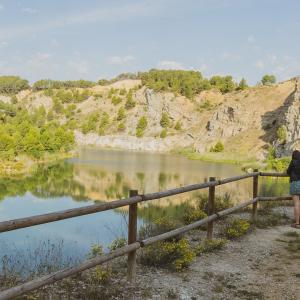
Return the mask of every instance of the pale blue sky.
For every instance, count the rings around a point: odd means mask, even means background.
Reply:
[[[274,73],[280,81],[300,74],[300,1],[296,0],[163,0],[114,0],[108,1],[84,0],[53,0],[49,1],[33,0],[0,0],[0,75],[19,75],[33,81],[43,78],[60,79],[77,79],[81,78],[93,80],[112,77],[120,73],[141,71],[153,68],[179,68],[200,70],[206,77],[215,74],[232,74],[237,80],[244,76],[252,85],[260,80],[264,73]]]

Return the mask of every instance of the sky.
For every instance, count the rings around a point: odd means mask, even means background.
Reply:
[[[150,0],[112,0],[108,1],[94,0],[53,0],[49,1],[31,0],[0,0],[0,75],[17,75],[27,79],[31,82],[41,79],[74,80],[78,79],[97,80],[103,78],[109,79],[123,72],[132,72],[145,71],[153,68],[199,70],[206,77],[231,74],[237,81],[244,77],[251,84],[256,84],[264,74],[274,74],[279,81],[300,75],[300,0]]]

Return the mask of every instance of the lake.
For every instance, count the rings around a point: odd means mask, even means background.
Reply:
[[[141,193],[147,193],[207,181],[210,176],[224,178],[242,174],[241,167],[234,165],[193,161],[179,155],[147,153],[99,149],[81,149],[78,157],[48,166],[41,166],[32,174],[24,179],[0,179],[0,221],[30,216],[89,205],[99,201],[105,202],[127,197],[130,189],[137,189]],[[92,244],[101,244],[105,249],[116,237],[127,236],[127,208],[113,210],[41,225],[0,234],[0,250],[3,258],[6,254],[6,259],[25,259],[30,258],[30,264],[39,264],[37,253],[46,252],[53,259],[59,255],[62,263],[66,260],[79,260],[86,256]],[[165,198],[144,203],[139,205],[139,226],[163,215],[172,215],[180,214],[183,203],[195,201],[199,192],[193,192]],[[238,202],[250,199],[252,191],[252,178],[217,187],[216,194],[229,194],[233,202]],[[260,178],[260,191],[261,195],[284,194],[288,193],[288,182],[281,180],[269,180]],[[207,193],[206,189],[200,193]]]

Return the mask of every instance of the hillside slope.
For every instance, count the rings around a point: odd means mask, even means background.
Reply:
[[[7,96],[0,96],[0,100],[6,102],[15,101],[19,105],[32,111],[40,109],[48,120],[56,120],[74,130],[77,146],[93,145],[97,146],[138,150],[159,151],[179,150],[186,147],[191,148],[202,154],[209,153],[211,149],[219,140],[224,146],[223,156],[263,159],[266,155],[270,144],[276,146],[278,155],[289,154],[300,138],[300,128],[297,122],[299,114],[299,77],[271,86],[260,86],[248,88],[244,90],[223,94],[215,90],[203,91],[192,100],[174,94],[170,92],[155,92],[142,85],[140,80],[122,80],[106,86],[96,86],[91,88],[66,90],[48,90],[35,92],[31,90],[21,91],[14,99]],[[285,138],[278,138],[278,127],[283,133]]]

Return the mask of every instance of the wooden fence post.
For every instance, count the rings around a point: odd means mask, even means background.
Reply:
[[[209,186],[208,204],[208,214],[209,216],[213,214],[214,214],[215,210],[215,186],[211,186],[210,188]],[[213,233],[213,221],[212,221],[207,224],[207,239],[212,239]],[[214,177],[209,177],[209,182],[214,181],[217,179]]]
[[[257,197],[258,195],[258,175],[255,175],[253,178],[253,199]],[[254,204],[253,202],[252,211],[252,220],[255,221],[257,220],[257,208],[258,202],[257,200]],[[254,172],[258,172],[258,169],[254,169]]]
[[[129,211],[128,232],[128,244],[135,243],[137,239],[137,203],[135,203],[129,205]],[[132,251],[133,252],[128,253],[128,258],[127,277],[128,281],[132,281],[131,282],[135,281],[136,273],[136,250]],[[138,195],[138,191],[136,190],[130,190],[129,195],[131,197],[136,196]]]

